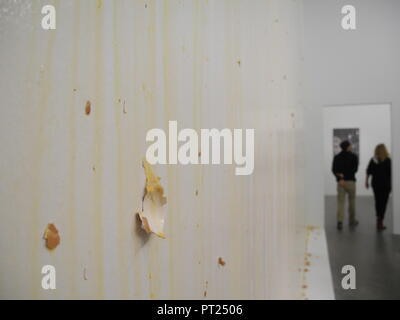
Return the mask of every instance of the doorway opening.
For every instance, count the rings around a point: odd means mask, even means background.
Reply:
[[[325,227],[330,261],[336,299],[387,299],[400,298],[400,293],[389,290],[393,285],[394,277],[400,279],[396,275],[395,267],[400,261],[400,257],[396,257],[396,248],[400,248],[400,238],[392,235],[393,229],[393,208],[391,196],[389,199],[384,220],[387,228],[384,232],[376,232],[376,220],[375,203],[371,186],[368,190],[365,185],[367,167],[374,154],[375,147],[379,144],[385,144],[390,153],[392,149],[391,124],[391,104],[361,104],[359,105],[345,105],[327,106],[323,108],[324,195],[325,203]],[[332,172],[332,164],[334,155],[341,151],[340,144],[343,140],[349,141],[352,145],[354,153],[358,156],[359,162],[358,170],[356,174],[356,197],[355,206],[356,218],[359,222],[356,228],[349,226],[348,196],[346,194],[343,225],[342,231],[337,229],[337,182]],[[356,271],[358,280],[356,290],[345,290],[342,286],[342,268],[347,265],[352,265]]]

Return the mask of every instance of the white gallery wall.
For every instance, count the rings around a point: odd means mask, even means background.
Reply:
[[[342,17],[341,8],[350,2],[343,0],[304,0],[304,33],[305,37],[304,66],[305,81],[304,86],[306,94],[305,103],[306,144],[305,149],[307,159],[305,184],[308,221],[324,225],[324,179],[326,167],[323,150],[324,146],[323,111],[325,105],[362,105],[390,103],[392,107],[391,117],[392,139],[393,179],[394,232],[400,235],[400,92],[399,88],[400,78],[400,18],[400,0],[354,0],[350,3],[356,8],[357,29],[348,31],[342,29],[341,24]]]
[[[305,243],[303,178],[304,168],[303,110],[301,85],[303,20],[302,1],[262,0],[155,1],[129,0],[107,1],[21,1],[0,1],[0,93],[2,98],[0,119],[0,298],[90,299],[115,298],[132,299],[300,298],[302,292],[300,267],[304,264]],[[255,167],[252,176],[235,176],[235,165],[156,165],[155,169],[166,192],[168,206],[165,221],[165,239],[143,233],[135,215],[141,208],[144,184],[142,161],[148,145],[145,139],[148,130],[154,128],[168,129],[168,120],[177,120],[180,128],[255,128]],[[42,236],[46,225],[53,221],[61,234],[61,244],[53,251],[46,250]],[[46,31],[41,28],[41,7],[49,3],[57,9],[57,30]],[[44,264],[55,265],[57,272],[57,290],[43,291],[41,269]],[[91,114],[85,114],[87,100],[91,102]]]
[[[371,189],[365,189],[366,168],[374,152],[375,146],[380,143],[384,143],[391,151],[391,116],[390,105],[365,105],[343,106],[328,106],[323,109],[324,121],[323,125],[324,133],[324,156],[325,160],[324,177],[324,185],[325,195],[337,195],[336,188],[337,184],[331,170],[333,157],[333,129],[342,129],[355,128],[359,129],[359,169],[356,175],[357,183],[357,195],[372,195]]]

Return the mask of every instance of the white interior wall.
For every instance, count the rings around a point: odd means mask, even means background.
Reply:
[[[0,1],[0,40],[0,93],[2,97],[0,124],[0,213],[0,298],[197,298],[300,298],[300,267],[304,262],[303,148],[297,146],[303,135],[302,93],[300,72],[302,61],[302,2],[277,0],[253,1],[140,1]],[[251,176],[234,176],[234,166],[155,166],[168,199],[165,233],[166,239],[143,235],[133,213],[141,209],[144,181],[141,163],[147,147],[144,136],[150,128],[167,128],[168,120],[177,120],[180,128],[255,128],[255,170]],[[43,232],[48,222],[54,222],[61,234],[61,244],[51,253],[44,247]],[[41,6],[54,4],[57,11],[57,29],[52,31],[41,30]],[[46,291],[41,288],[41,267],[46,264],[55,265],[57,272],[57,289]],[[84,112],[87,99],[93,104],[89,117]],[[227,263],[224,267],[218,265],[218,256]]]
[[[306,171],[305,184],[308,222],[324,225],[324,177],[325,163],[323,157],[323,107],[329,105],[349,105],[390,103],[392,107],[391,122],[392,136],[393,182],[394,232],[400,235],[400,92],[398,88],[400,81],[400,43],[399,39],[400,23],[398,16],[400,9],[400,0],[353,0],[351,4],[356,7],[357,30],[344,31],[341,26],[341,7],[350,3],[344,0],[321,1],[317,0],[304,0],[304,32],[305,36],[304,51],[304,66],[306,98],[305,103],[305,133]]]
[[[356,175],[357,183],[357,195],[365,196],[372,195],[371,189],[366,189],[365,184],[366,168],[374,152],[376,145],[380,143],[385,143],[389,150],[391,150],[391,120],[390,105],[367,105],[345,106],[331,106],[323,108],[324,118],[324,156],[325,160],[324,177],[324,185],[325,195],[336,195],[336,180],[331,171],[333,156],[333,129],[342,128],[359,128],[360,140],[359,170]]]

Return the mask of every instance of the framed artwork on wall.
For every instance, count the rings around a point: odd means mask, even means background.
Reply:
[[[338,154],[341,150],[340,146],[341,142],[346,140],[350,142],[352,146],[353,150],[354,153],[358,156],[360,156],[359,152],[360,148],[359,128],[336,128],[338,129],[333,129],[333,151],[334,155]]]

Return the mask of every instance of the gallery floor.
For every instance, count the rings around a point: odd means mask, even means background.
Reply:
[[[348,222],[344,223],[344,228],[340,232],[336,228],[336,196],[329,196],[325,198],[325,212],[326,234],[335,295],[335,298],[340,300],[347,299],[400,299],[400,274],[399,270],[400,262],[400,236],[391,235],[392,225],[392,206],[390,202],[384,223],[388,227],[386,231],[378,233],[375,228],[374,202],[373,197],[357,197],[357,218],[361,224],[353,231],[348,226]],[[341,282],[344,275],[340,273],[343,265],[353,265],[356,270],[356,290],[346,290],[342,289]]]

